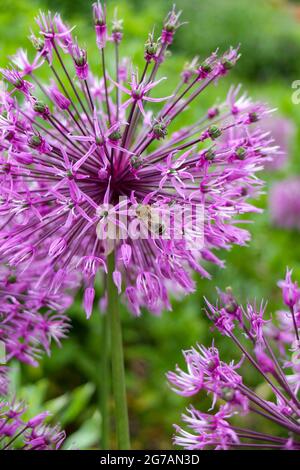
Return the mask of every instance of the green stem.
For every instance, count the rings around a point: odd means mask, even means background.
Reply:
[[[126,392],[124,361],[121,324],[119,310],[119,301],[117,289],[113,281],[113,274],[115,267],[115,256],[113,251],[108,257],[107,294],[108,292],[108,314],[110,319],[111,341],[112,378],[112,383],[115,405],[115,411],[116,427],[118,450],[126,450],[130,449],[129,427]]]
[[[102,372],[99,385],[100,395],[101,421],[101,446],[102,450],[109,450],[109,426],[110,422],[109,411],[110,382],[110,359],[109,355],[110,347],[110,342],[109,319],[107,313],[102,316],[102,339],[101,343],[102,347],[101,356],[102,368]]]

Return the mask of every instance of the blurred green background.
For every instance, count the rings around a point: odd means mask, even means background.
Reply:
[[[234,247],[231,251],[220,254],[227,264],[225,271],[209,266],[213,281],[197,280],[198,286],[197,292],[179,302],[174,300],[174,309],[158,318],[145,312],[141,318],[133,318],[123,309],[125,351],[132,443],[134,449],[166,449],[171,448],[172,424],[180,421],[180,415],[188,402],[169,391],[164,374],[177,363],[182,364],[181,350],[199,342],[209,345],[212,338],[210,326],[203,313],[203,295],[214,301],[216,297],[215,286],[224,287],[231,285],[239,299],[244,302],[248,299],[269,299],[269,313],[281,307],[280,291],[276,286],[277,280],[283,277],[287,266],[294,269],[295,277],[300,278],[300,252],[299,233],[275,228],[270,225],[266,195],[258,202],[265,210],[262,215],[252,216],[253,223],[250,227],[252,241],[247,248]],[[294,121],[296,128],[295,140],[290,147],[288,164],[283,170],[262,175],[266,182],[266,194],[274,182],[290,175],[300,174],[300,137],[298,127],[300,120],[300,107],[291,103],[291,83],[300,78],[300,2],[279,0],[177,0],[177,7],[183,9],[182,19],[188,22],[177,33],[171,56],[163,68],[163,75],[171,77],[165,87],[170,91],[184,63],[196,54],[203,58],[219,46],[221,50],[240,43],[242,56],[234,72],[206,92],[191,111],[180,118],[179,125],[192,120],[200,111],[214,104],[218,98],[224,99],[230,85],[241,83],[253,98],[259,98],[278,109],[278,113]],[[98,312],[94,311],[92,318],[88,322],[82,311],[80,294],[70,312],[73,326],[69,337],[63,344],[62,349],[54,348],[51,358],[43,359],[39,368],[35,369],[14,364],[12,375],[12,390],[17,386],[18,396],[30,401],[30,413],[49,408],[69,434],[64,448],[98,448],[101,416],[98,411],[99,394],[97,384],[101,382],[100,362],[101,324]],[[27,36],[39,9],[59,11],[69,23],[77,25],[76,31],[79,41],[89,47],[89,58],[96,73],[98,61],[91,16],[90,1],[76,0],[2,0],[0,19],[1,41],[0,66],[7,64],[7,57],[20,46],[31,49]],[[109,13],[117,5],[124,20],[125,38],[120,49],[138,65],[143,65],[143,45],[148,33],[155,23],[158,32],[162,19],[174,1],[144,0],[125,1],[107,1]],[[223,338],[217,337],[227,358],[237,357],[235,347]],[[254,386],[260,386],[257,378],[251,370],[246,370],[247,377]]]

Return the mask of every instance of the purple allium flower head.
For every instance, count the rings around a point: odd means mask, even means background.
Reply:
[[[245,308],[239,304],[229,288],[226,292],[219,291],[219,302],[215,307],[207,301],[207,314],[221,334],[228,336],[241,355],[241,361],[236,364],[232,361],[228,364],[221,359],[222,355],[214,343],[210,349],[202,346],[184,352],[187,371],[176,368],[176,372],[168,372],[167,377],[172,389],[178,394],[188,397],[197,395],[203,391],[212,396],[212,407],[205,413],[191,406],[182,417],[185,427],[176,426],[175,444],[190,450],[216,449],[220,450],[256,448],[261,449],[300,449],[300,427],[299,423],[300,411],[299,389],[300,379],[300,343],[299,339],[300,319],[300,300],[299,287],[291,278],[291,272],[287,271],[286,279],[279,282],[287,310],[277,312],[277,318],[265,319],[266,305],[247,304]],[[242,417],[251,413],[255,417],[270,421],[277,426],[271,428],[273,433],[267,433],[243,427]],[[247,363],[260,377],[270,392],[267,396],[259,394],[260,386],[254,389],[249,386],[243,376],[244,367]]]
[[[0,450],[13,450],[17,449],[28,450],[58,450],[62,445],[65,438],[65,432],[61,430],[58,425],[54,426],[47,425],[45,422],[50,413],[44,411],[28,420],[24,417],[27,411],[27,407],[22,402],[2,400],[0,402]]]
[[[120,44],[121,40],[122,42],[123,34],[123,19],[119,19],[117,13],[117,8],[116,8],[114,13],[114,17],[112,23],[112,27],[111,40],[116,44]]]
[[[287,229],[293,229],[300,230],[300,178],[296,177],[291,177],[274,183],[270,190],[269,197],[269,208],[271,220],[274,225]]]
[[[257,175],[269,153],[277,153],[277,148],[272,146],[270,137],[256,128],[252,133],[252,125],[270,115],[266,106],[253,102],[245,95],[239,96],[239,89],[231,88],[226,102],[203,111],[198,120],[179,130],[174,130],[173,124],[209,85],[214,84],[234,66],[240,56],[237,48],[221,54],[214,52],[208,59],[193,63],[188,75],[184,74],[174,92],[151,95],[163,85],[156,75],[167,55],[167,50],[179,25],[179,14],[173,8],[164,22],[161,38],[157,39],[151,33],[145,48],[145,68],[141,74],[116,54],[116,65],[108,71],[105,64],[106,48],[118,48],[120,36],[116,36],[116,22],[111,42],[106,41],[106,10],[98,1],[93,8],[98,46],[101,50],[103,76],[94,75],[89,67],[87,52],[72,35],[72,29],[65,25],[58,14],[40,14],[37,19],[41,38],[32,38],[37,51],[34,63],[49,69],[49,82],[43,84],[31,67],[28,82],[23,79],[24,57],[15,64],[22,69],[3,70],[3,74],[11,84],[0,95],[3,114],[0,119],[1,143],[1,193],[5,229],[0,232],[1,240],[0,257],[9,265],[24,271],[31,270],[39,257],[45,264],[40,273],[50,295],[57,295],[68,276],[78,272],[85,287],[84,303],[88,316],[92,310],[95,276],[106,271],[107,256],[114,250],[116,262],[114,281],[127,300],[132,311],[138,316],[141,307],[146,307],[156,314],[164,308],[170,308],[169,292],[183,294],[193,291],[192,271],[198,271],[202,277],[211,277],[204,266],[207,262],[224,266],[212,250],[223,248],[228,249],[234,244],[245,245],[249,238],[249,232],[236,224],[235,215],[258,211],[248,200],[258,195],[262,184]],[[153,101],[156,111],[149,109]],[[74,60],[65,61],[66,56]]]
[[[97,45],[100,50],[104,48],[106,44],[107,39],[107,35],[106,12],[106,5],[102,6],[101,2],[98,0],[97,3],[93,3],[93,13],[95,26],[96,36],[96,41]]]

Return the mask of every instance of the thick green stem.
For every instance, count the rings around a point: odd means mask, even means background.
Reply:
[[[109,448],[110,412],[109,414],[110,383],[110,337],[109,320],[107,312],[106,314],[102,316],[102,339],[101,343],[102,347],[101,354],[102,372],[99,383],[100,397],[101,419],[101,446],[102,450],[108,450]]]
[[[126,392],[124,361],[121,324],[119,310],[119,299],[117,289],[113,281],[113,274],[115,267],[115,256],[113,251],[108,257],[108,271],[107,282],[108,304],[108,315],[110,320],[111,340],[112,379],[112,384],[115,406],[115,413],[116,427],[118,450],[126,450],[130,449],[129,427]]]

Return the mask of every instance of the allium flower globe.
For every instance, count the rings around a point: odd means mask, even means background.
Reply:
[[[186,397],[198,396],[200,400],[202,390],[212,398],[212,405],[208,412],[201,411],[193,406],[188,407],[187,412],[181,416],[185,426],[176,426],[175,444],[184,448],[192,450],[214,449],[218,450],[241,449],[267,449],[300,450],[300,398],[299,394],[300,376],[300,342],[299,338],[300,320],[300,290],[298,284],[292,280],[291,272],[287,271],[285,280],[279,282],[285,307],[272,318],[266,318],[266,304],[248,303],[245,308],[237,302],[229,287],[226,292],[219,291],[220,303],[214,306],[207,301],[207,315],[213,322],[216,329],[223,335],[231,339],[232,343],[241,353],[241,360],[235,364],[234,360],[229,363],[222,360],[222,355],[214,343],[208,348],[202,345],[184,352],[187,371],[176,368],[176,372],[169,372],[167,376],[174,392]],[[254,372],[258,373],[264,386],[254,388],[249,385],[249,376],[244,377],[245,369],[241,366],[248,364]],[[251,423],[251,419],[246,421],[246,415],[254,416],[256,424],[261,417],[261,426],[251,429],[242,424],[242,420]],[[269,423],[267,434],[263,431],[266,419]]]
[[[272,140],[256,126],[252,131],[252,124],[264,119],[270,113],[264,105],[252,102],[246,95],[239,95],[239,89],[231,87],[224,104],[200,112],[196,121],[178,131],[172,125],[208,87],[215,84],[234,67],[239,57],[239,49],[231,48],[221,55],[218,51],[199,63],[195,60],[185,68],[174,91],[165,96],[161,86],[165,77],[157,78],[176,31],[180,25],[180,14],[173,9],[166,17],[159,39],[151,33],[145,43],[144,68],[139,74],[134,65],[121,59],[119,54],[123,37],[123,23],[115,15],[111,27],[107,24],[105,8],[98,2],[93,7],[97,49],[89,52],[77,41],[72,28],[62,22],[60,15],[40,13],[36,20],[40,30],[39,36],[30,36],[37,55],[30,61],[25,50],[19,50],[2,74],[9,86],[1,91],[1,209],[4,216],[1,234],[1,258],[11,267],[20,267],[26,277],[40,256],[46,261],[40,273],[42,282],[50,294],[58,291],[68,275],[78,272],[85,286],[84,302],[87,314],[91,314],[95,294],[94,281],[96,274],[107,270],[107,255],[115,251],[114,281],[119,291],[124,293],[131,311],[138,316],[141,306],[156,314],[169,306],[169,290],[187,293],[195,289],[191,274],[196,270],[201,276],[210,277],[203,264],[208,261],[222,266],[223,262],[214,253],[213,249],[230,248],[232,244],[244,245],[249,239],[248,231],[237,226],[236,215],[258,210],[247,200],[259,194],[261,182],[257,177],[266,160],[278,150],[272,146]],[[179,211],[191,214],[175,230],[173,220]],[[99,66],[92,71],[89,62],[90,54],[99,55]],[[48,80],[41,82],[38,71],[42,67],[48,69]],[[200,207],[203,213],[203,225],[197,223],[195,214]],[[159,111],[150,109],[151,102],[161,103]],[[114,237],[106,236],[114,228]],[[140,236],[147,230],[149,236]]]

